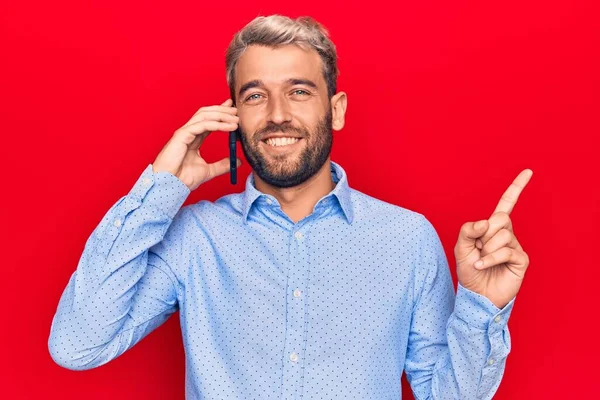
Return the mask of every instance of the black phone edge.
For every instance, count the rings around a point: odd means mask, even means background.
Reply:
[[[238,131],[237,129],[234,131],[229,131],[229,147],[230,169],[230,180],[231,184],[237,184],[237,161],[236,148],[236,144],[238,137]]]

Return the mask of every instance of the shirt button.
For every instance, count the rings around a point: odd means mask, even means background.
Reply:
[[[496,316],[494,320],[497,324],[499,322],[501,321],[501,317],[500,316]]]
[[[272,204],[272,200],[271,199],[267,199],[266,202],[267,204],[271,205]]]
[[[488,362],[489,365],[493,365],[495,361],[494,359],[489,359]]]
[[[114,220],[113,224],[116,228],[117,227],[121,226],[122,221],[120,219],[115,219],[117,220]]]
[[[298,360],[298,355],[294,352],[293,351],[290,355],[290,360],[293,362],[297,362]]]
[[[298,239],[302,239],[303,236],[301,232],[297,231],[295,234],[295,237]]]
[[[294,297],[298,297],[297,298],[301,296],[301,291],[299,289],[295,289],[293,293]]]
[[[144,178],[142,181],[142,182],[144,186],[148,186],[151,182],[151,179],[147,178]]]

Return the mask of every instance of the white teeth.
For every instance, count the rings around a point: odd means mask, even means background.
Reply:
[[[278,147],[279,146],[284,146],[295,143],[301,139],[297,138],[285,137],[283,138],[270,138],[266,140],[266,143],[272,146]]]

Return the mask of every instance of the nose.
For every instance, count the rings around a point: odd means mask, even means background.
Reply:
[[[291,121],[291,114],[288,102],[284,95],[279,96],[275,95],[269,99],[268,110],[268,121],[279,125]]]

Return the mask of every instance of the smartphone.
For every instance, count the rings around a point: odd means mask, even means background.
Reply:
[[[237,149],[236,143],[239,138],[239,127],[234,131],[229,131],[229,146],[230,168],[230,180],[231,184],[237,184],[237,164],[236,147]]]

